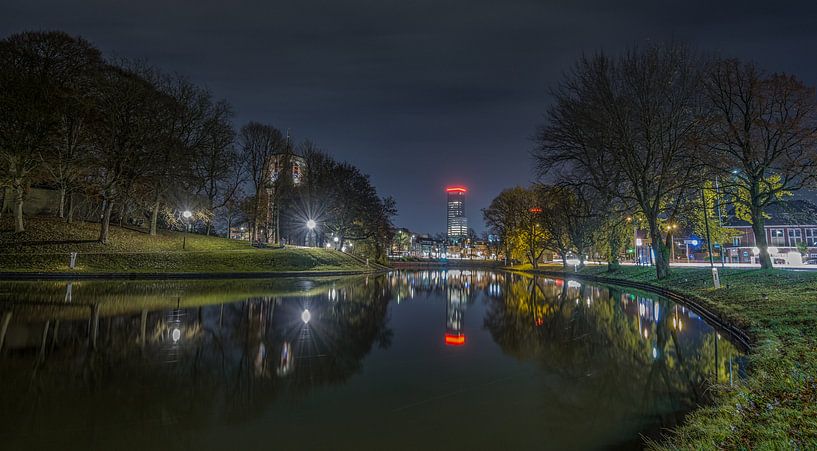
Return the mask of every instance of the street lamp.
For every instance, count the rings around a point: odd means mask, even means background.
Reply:
[[[186,224],[185,233],[183,236],[183,250],[187,249],[186,248],[186,237],[189,232],[190,228],[190,219],[193,215],[191,211],[187,210],[185,210],[182,214],[182,216],[185,220]]]
[[[670,246],[670,262],[674,261],[675,257],[675,253],[674,249],[675,245],[673,237],[673,230],[678,228],[678,224],[668,224],[668,231]]]
[[[312,219],[309,219],[306,223],[307,228],[312,232],[314,232],[315,229],[317,224],[316,225],[316,221]],[[317,244],[317,237],[315,232],[315,241]]]

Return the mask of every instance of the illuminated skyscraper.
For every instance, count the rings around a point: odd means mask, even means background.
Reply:
[[[446,189],[447,195],[447,237],[452,242],[458,242],[464,240],[467,236],[468,227],[467,224],[467,219],[465,215],[465,195],[468,190],[464,187],[459,186],[455,187],[449,187]]]

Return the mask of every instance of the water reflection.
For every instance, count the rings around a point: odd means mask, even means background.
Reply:
[[[492,302],[485,320],[485,325],[502,349],[520,359],[532,361],[546,368],[549,373],[593,387],[561,405],[560,409],[575,409],[577,416],[591,404],[598,413],[634,418],[645,410],[651,411],[652,416],[642,418],[644,431],[675,426],[690,408],[703,400],[709,381],[729,382],[733,380],[733,361],[741,356],[730,343],[721,341],[719,334],[708,326],[694,313],[665,299],[627,291],[613,287],[608,288],[541,278],[518,278],[505,286],[512,294]]]
[[[743,354],[691,311],[666,299],[630,290],[497,272],[432,270],[357,277],[253,281],[139,282],[25,282],[0,284],[0,437],[9,449],[48,448],[67,443],[79,448],[218,448],[239,443],[252,448],[268,442],[273,431],[276,444],[290,448],[389,447],[410,448],[431,443],[436,447],[541,447],[536,430],[549,423],[552,447],[639,446],[639,433],[654,434],[658,429],[675,425],[692,407],[705,400],[709,381],[735,382],[744,367]],[[452,408],[465,415],[460,419],[436,417]],[[437,436],[440,420],[451,426]],[[366,427],[346,428],[342,420]],[[427,427],[427,435],[411,433]],[[473,424],[482,415],[488,422]],[[588,415],[595,419],[587,430]]]

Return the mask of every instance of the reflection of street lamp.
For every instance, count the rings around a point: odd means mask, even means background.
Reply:
[[[185,220],[186,224],[185,233],[183,236],[183,250],[186,249],[186,237],[188,232],[189,234],[190,224],[190,219],[193,215],[191,211],[187,210],[185,210],[182,214],[182,216]]]
[[[315,229],[317,224],[316,225],[316,221],[312,219],[309,219],[306,223],[307,228],[312,232],[314,232]],[[317,244],[317,237],[315,232],[315,241]]]
[[[305,325],[306,324],[310,321],[311,318],[311,314],[308,309],[306,309],[302,312],[301,317],[301,318]]]

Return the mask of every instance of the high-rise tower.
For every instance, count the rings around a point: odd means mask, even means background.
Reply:
[[[450,242],[462,242],[467,236],[468,228],[467,223],[467,219],[465,215],[465,195],[467,191],[466,187],[456,186],[446,188],[447,196],[447,236]]]

